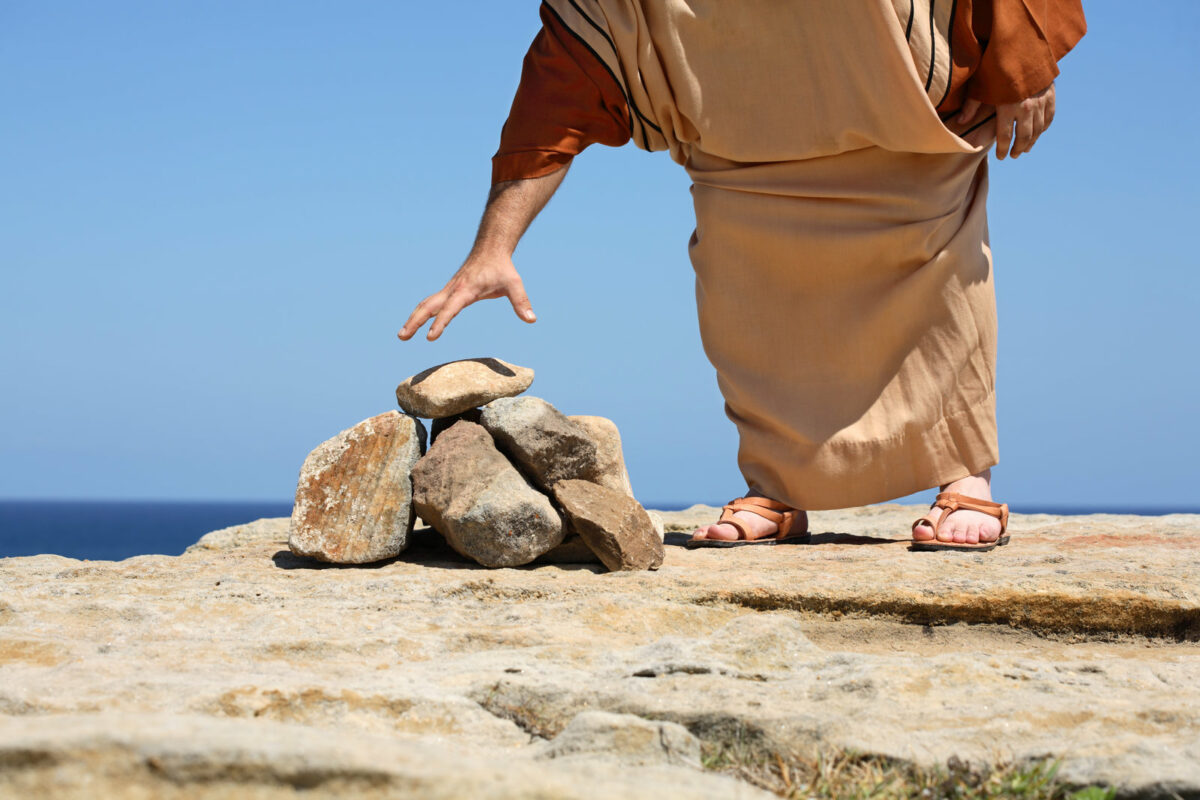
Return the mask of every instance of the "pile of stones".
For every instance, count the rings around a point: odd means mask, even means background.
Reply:
[[[514,567],[538,560],[566,562],[600,561],[610,570],[656,569],[663,561],[663,521],[635,500],[623,459],[619,432],[612,420],[591,416],[566,416],[541,398],[521,394],[533,383],[534,371],[490,357],[450,362],[427,369],[402,382],[395,393],[402,412],[392,411],[372,417],[326,441],[310,453],[300,472],[288,543],[293,553],[334,563],[361,564],[393,558],[409,546],[418,516],[460,553],[487,567]],[[423,418],[431,420],[429,446]]]

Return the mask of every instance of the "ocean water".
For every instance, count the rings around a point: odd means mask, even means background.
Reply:
[[[50,553],[78,559],[117,560],[145,554],[179,555],[205,533],[261,518],[291,516],[291,502],[142,502],[120,501],[0,501],[0,558]],[[1024,507],[1018,509],[1023,513],[1076,514],[1107,513],[1158,515],[1169,513],[1195,513],[1200,509],[1141,507],[1085,508]],[[649,507],[664,510],[685,509],[691,503],[650,503]]]
[[[0,501],[0,558],[48,553],[80,559],[103,560],[120,560],[137,555],[151,554],[178,555],[207,532],[265,517],[285,517],[291,514],[292,502],[182,502],[78,501]]]

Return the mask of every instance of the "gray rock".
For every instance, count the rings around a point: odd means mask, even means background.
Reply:
[[[647,513],[637,501],[622,493],[597,484],[579,480],[567,480],[555,484],[555,496],[567,516],[571,529],[583,539],[605,566],[614,571],[656,569],[661,565],[664,557],[663,546]]]
[[[651,765],[660,764],[701,768],[701,742],[680,724],[669,722],[648,720],[635,715],[600,711],[585,711],[576,715],[561,733],[548,743],[537,757],[543,759],[553,759],[577,756],[596,756],[612,758],[626,765]]]
[[[318,446],[304,461],[298,483],[287,545],[296,554],[335,563],[368,563],[394,557],[405,548],[414,523],[410,471],[422,454],[425,430],[417,419],[391,411],[362,422]]]
[[[481,409],[480,423],[494,438],[498,447],[506,454],[544,491],[550,492],[556,483],[563,480],[578,479],[593,481],[601,474],[597,448],[590,435],[543,399],[530,396],[495,400]]]
[[[417,416],[431,418],[449,417],[500,398],[518,395],[530,386],[534,377],[533,370],[488,357],[454,361],[429,368],[405,380],[396,389],[397,401],[402,409]]]
[[[633,497],[634,494],[624,460],[620,433],[616,423],[607,418],[598,416],[575,415],[567,418],[583,429],[597,446],[597,469],[594,482]]]
[[[441,534],[456,551],[490,567],[509,567],[527,564],[561,543],[565,534],[562,518],[547,497],[536,490],[496,448],[486,429],[468,421],[460,421],[440,435],[435,443],[413,469],[414,503],[419,516]]]

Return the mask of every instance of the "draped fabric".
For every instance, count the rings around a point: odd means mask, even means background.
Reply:
[[[697,225],[690,244],[702,341],[740,439],[738,463],[750,487],[801,509],[837,508],[885,500],[964,477],[996,464],[995,381],[996,318],[985,208],[987,157],[944,126],[935,107],[951,82],[949,62],[916,58],[913,40],[891,0],[781,2],[763,0],[546,0],[547,9],[603,66],[628,105],[629,136],[644,150],[666,150],[691,174]],[[933,9],[933,37],[948,35],[953,26]]]

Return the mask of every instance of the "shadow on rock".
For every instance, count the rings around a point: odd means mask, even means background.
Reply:
[[[835,532],[813,533],[808,539],[788,541],[773,545],[748,545],[763,547],[790,547],[794,546],[803,547],[815,545],[869,545],[908,544],[909,539],[894,539]],[[671,546],[684,547],[691,538],[691,533],[674,531],[665,533],[664,545]]]

